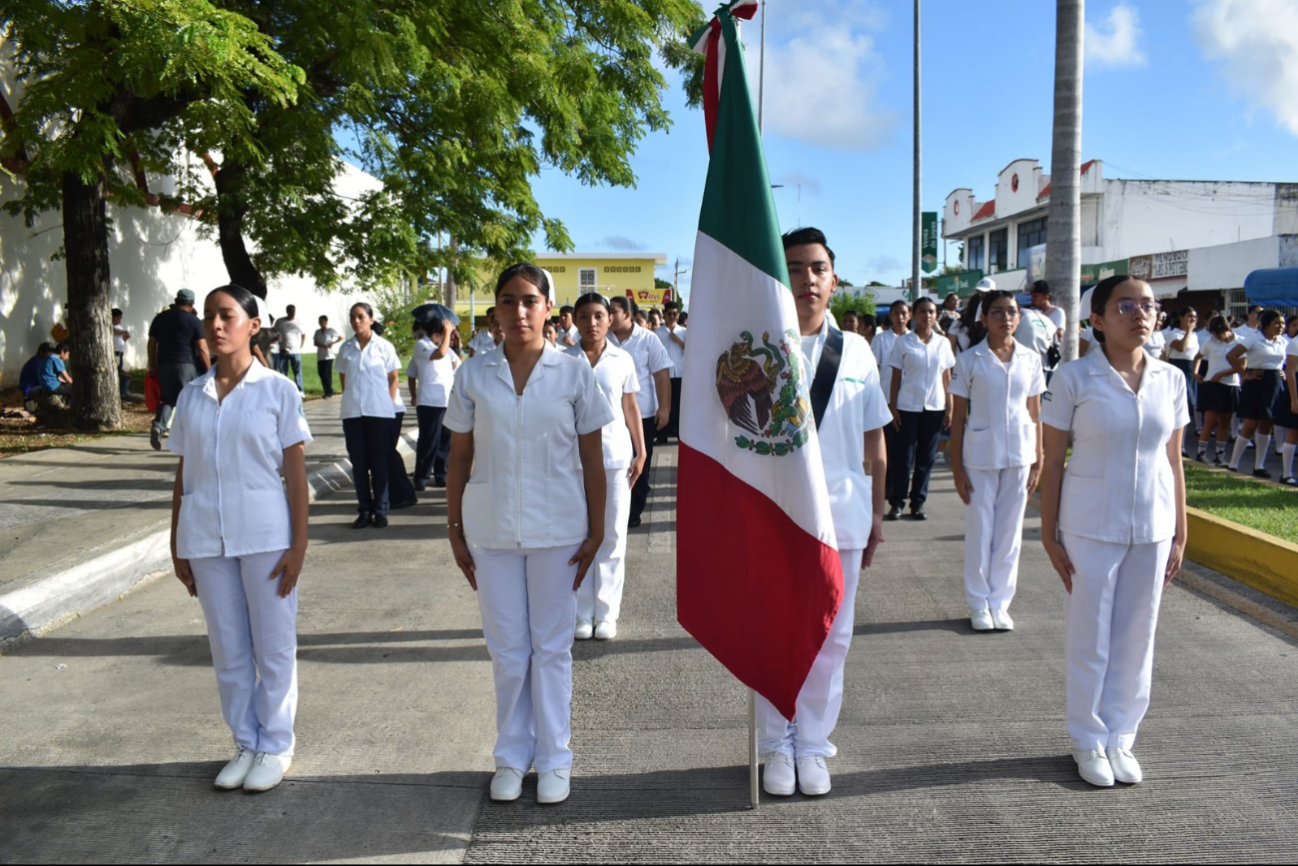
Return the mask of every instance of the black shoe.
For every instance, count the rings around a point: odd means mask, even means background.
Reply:
[[[371,515],[365,513],[361,513],[352,524],[352,528],[357,529],[361,529],[367,527],[371,521]]]
[[[371,524],[374,528],[379,529],[386,528],[388,525],[388,518],[384,515],[376,514],[372,517]]]
[[[415,497],[397,503],[393,503],[389,506],[390,510],[399,510],[411,507],[417,504],[419,500]]]
[[[150,441],[152,448],[156,451],[160,451],[162,447],[161,438],[161,430],[156,425],[151,427],[150,434]]]
[[[422,492],[426,490],[428,485],[426,481],[416,481],[414,484],[414,489],[418,492]]]
[[[902,507],[898,505],[893,505],[885,516],[884,520],[894,521],[900,518],[902,511]]]
[[[1286,477],[1282,477],[1279,481],[1279,483],[1290,486],[1298,487],[1298,478],[1291,476]]]
[[[923,505],[911,508],[910,515],[912,519],[922,521],[927,520],[927,516]]]
[[[1236,473],[1240,473],[1242,471],[1237,466],[1235,467],[1227,466],[1228,471]]]
[[[1196,462],[1197,461],[1205,464],[1209,463],[1206,451],[1198,451],[1195,457]]]
[[[1270,480],[1272,477],[1271,473],[1265,469],[1255,469],[1252,477]]]
[[[641,525],[642,521],[641,517],[637,516],[631,516],[628,521],[628,528],[633,529],[638,527]]]
[[[435,488],[445,488],[447,483],[445,477],[435,477],[432,486]]]

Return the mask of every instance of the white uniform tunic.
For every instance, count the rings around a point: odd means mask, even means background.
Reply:
[[[1243,345],[1246,350],[1247,370],[1279,370],[1283,367],[1286,347],[1286,343],[1279,337],[1273,340],[1269,340],[1259,331],[1254,331],[1235,346]]]
[[[654,374],[663,370],[672,370],[672,363],[670,357],[655,333],[638,325],[633,325],[632,332],[624,343],[610,330],[607,336],[609,342],[621,348],[631,356],[635,364],[639,388],[637,395],[641,418],[646,419],[654,417],[658,410],[657,392],[654,380]]]
[[[913,331],[896,340],[887,359],[886,366],[898,371],[902,378],[897,400],[897,410],[906,412],[944,411],[946,407],[946,394],[943,382],[943,372],[955,366],[955,359],[949,341],[934,332],[926,343]]]
[[[1133,392],[1101,352],[1061,366],[1043,399],[1042,421],[1055,429],[1073,432],[1073,451],[1064,473],[1059,515],[1060,538],[1075,568],[1068,614],[1067,725],[1075,750],[1131,748],[1149,703],[1155,629],[1167,562],[1177,522],[1173,469],[1165,449],[1172,435],[1189,423],[1184,375],[1173,366],[1148,356],[1138,392]]]
[[[1190,332],[1187,339],[1186,332],[1180,328],[1173,327],[1165,331],[1165,342],[1167,349],[1168,360],[1177,360],[1192,361],[1199,352],[1199,333],[1195,331]],[[1186,338],[1184,350],[1178,350],[1173,346],[1173,342]]]
[[[1045,380],[1040,357],[1016,342],[1009,363],[1002,362],[985,341],[959,355],[951,383],[951,393],[970,402],[961,463],[973,489],[965,514],[965,597],[971,610],[1007,611],[1016,589],[1029,466],[1037,460],[1036,424],[1029,413],[1026,401],[1045,392]]]
[[[1240,344],[1238,335],[1232,341],[1223,341],[1213,336],[1201,342],[1200,353],[1208,362],[1207,372],[1204,376],[1205,382],[1210,382],[1214,376],[1233,367],[1227,358],[1230,351]],[[1236,387],[1240,387],[1240,378],[1238,373],[1231,373],[1218,380],[1219,384]]]
[[[894,344],[899,336],[890,328],[877,332],[872,343],[869,344],[876,361],[876,366],[879,371],[881,380],[881,387],[886,398],[890,397],[891,380],[893,371],[887,364]]]
[[[355,336],[344,342],[339,348],[335,371],[346,378],[341,404],[341,416],[344,420],[362,417],[394,418],[396,414],[388,385],[388,374],[402,369],[393,344],[375,333],[363,349]]]
[[[672,363],[670,378],[681,378],[683,374],[683,363],[685,350],[684,346],[678,344],[671,338],[673,334],[684,342],[687,338],[687,329],[683,326],[678,325],[672,330],[665,325],[657,329],[656,333],[665,348]]]
[[[407,376],[417,379],[418,394],[416,398],[416,406],[443,408],[447,407],[455,371],[455,354],[450,350],[441,358],[433,358],[437,348],[429,337],[424,337],[416,342],[411,361],[407,368]]]
[[[296,638],[297,589],[284,598],[278,596],[279,581],[268,579],[293,539],[288,500],[281,479],[284,449],[312,442],[296,384],[254,361],[240,382],[218,403],[214,368],[185,386],[178,400],[167,449],[184,458],[181,502],[176,531],[177,557],[189,561],[207,625],[223,714],[237,745],[253,751],[285,756],[294,754],[294,721],[297,699]]]

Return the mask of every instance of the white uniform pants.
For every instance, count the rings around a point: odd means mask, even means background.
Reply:
[[[568,564],[580,545],[555,548],[490,549],[472,546],[485,641],[491,655],[497,702],[497,743],[493,754],[497,768],[511,767],[526,772],[534,765],[539,773],[572,767],[572,753],[569,748],[572,686],[572,647],[576,618],[575,565]]]
[[[971,610],[984,609],[1007,611],[1016,591],[1027,490],[1029,466],[995,470],[965,469],[972,488],[969,505],[965,509],[965,583],[967,603]]]
[[[1075,570],[1067,615],[1067,727],[1075,750],[1131,748],[1150,701],[1155,632],[1171,541],[1130,545],[1097,541],[1066,533],[1060,538]]]
[[[189,561],[208,630],[223,715],[231,730],[236,745],[255,751],[290,757],[294,752],[294,721],[297,703],[296,627],[297,589],[286,598],[278,597],[279,579],[271,580],[270,575],[282,556],[283,550],[245,556],[193,559]]]
[[[627,468],[606,470],[606,488],[605,539],[578,593],[577,617],[581,619],[616,622],[619,617],[625,577],[625,558],[631,502],[631,489],[628,483]]]
[[[764,755],[779,752],[797,757],[804,756],[833,757],[838,751],[829,738],[836,726],[842,706],[844,667],[854,628],[855,600],[861,567],[863,550],[840,550],[844,584],[843,600],[830,631],[798,696],[793,723],[786,720],[772,704],[759,694],[756,699],[756,709],[759,752]]]

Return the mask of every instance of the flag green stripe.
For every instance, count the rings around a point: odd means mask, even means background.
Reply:
[[[774,202],[743,57],[734,19],[722,14],[721,21],[727,52],[712,151],[698,229],[721,243],[754,267],[787,287],[788,275]]]

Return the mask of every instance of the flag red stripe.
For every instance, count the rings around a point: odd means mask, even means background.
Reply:
[[[683,443],[679,444],[677,526],[678,587],[677,592],[678,622],[743,683],[767,697],[785,717],[793,719],[797,696],[834,620],[842,597],[841,562],[837,552],[793,522],[777,504],[706,455]]]
[[[717,18],[711,20],[706,51],[703,88],[703,98],[706,130],[709,150],[711,152],[720,98],[719,90],[720,78],[719,47],[721,35],[721,26]]]

